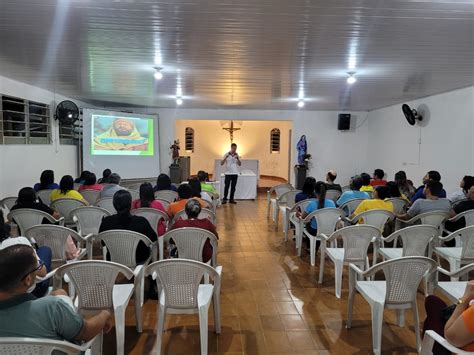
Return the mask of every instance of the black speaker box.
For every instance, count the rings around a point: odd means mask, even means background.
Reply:
[[[339,114],[338,119],[338,130],[349,130],[350,128],[350,124],[351,114]]]

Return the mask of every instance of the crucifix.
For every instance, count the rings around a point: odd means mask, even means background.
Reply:
[[[231,143],[233,143],[233,133],[236,131],[240,130],[242,128],[234,128],[234,123],[231,119],[230,127],[225,127],[221,129],[228,131],[230,136]]]

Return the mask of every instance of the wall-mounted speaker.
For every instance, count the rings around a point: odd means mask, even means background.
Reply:
[[[350,130],[350,124],[351,114],[344,114],[340,113],[338,117],[338,130]]]

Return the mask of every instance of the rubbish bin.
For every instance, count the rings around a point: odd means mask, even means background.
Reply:
[[[307,175],[307,170],[308,170],[307,166],[303,165],[295,165],[294,169],[295,171],[295,188],[301,190],[302,188]]]

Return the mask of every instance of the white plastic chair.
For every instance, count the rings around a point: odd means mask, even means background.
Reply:
[[[405,257],[390,260],[377,264],[365,271],[363,271],[353,264],[350,264],[349,275],[349,289],[348,312],[347,328],[352,328],[352,316],[355,291],[358,291],[361,295],[369,304],[371,308],[372,318],[372,334],[373,350],[375,354],[381,354],[381,348],[383,317],[384,308],[393,309],[397,309],[398,321],[399,326],[404,326],[404,311],[409,308],[413,310],[414,325],[416,338],[417,350],[420,350],[421,343],[420,339],[419,318],[416,299],[417,290],[424,276],[435,272],[437,264],[434,260],[424,257]],[[364,278],[369,278],[375,275],[381,269],[385,276],[385,280],[381,281],[361,281],[357,280],[357,276]]]
[[[437,237],[442,242],[450,241],[454,238],[459,238],[461,246],[451,247],[436,247],[434,251],[438,255],[438,261],[440,256],[449,262],[451,272],[457,271],[464,264],[468,264],[474,262],[474,226],[470,226],[458,230],[445,237]],[[457,279],[452,276],[451,281],[457,281]]]
[[[288,191],[290,191],[294,189],[292,185],[287,183],[283,183],[285,184],[281,184],[271,187],[267,192],[267,219],[270,215],[270,209],[272,212],[272,216],[274,216],[276,209],[276,200],[284,193]],[[273,194],[276,194],[275,198],[271,198]]]
[[[464,218],[466,227],[470,226],[474,226],[474,210],[469,210],[464,212],[463,212],[456,215],[448,220],[448,221],[453,222],[455,222],[463,218]],[[444,228],[443,227],[444,232],[448,233],[448,234],[452,232],[450,231],[449,231]]]
[[[130,190],[126,190],[131,194],[132,198],[132,201],[136,200],[140,198],[139,191],[131,189],[128,189]]]
[[[297,194],[301,192],[300,190],[292,190],[284,193],[278,198],[276,200],[276,205],[274,217],[275,226],[275,230],[278,230],[279,220],[279,216],[281,212],[282,215],[282,224],[284,229],[287,223],[287,219],[286,210],[287,207],[292,208],[295,204],[295,198]]]
[[[110,213],[106,210],[98,207],[92,206],[84,206],[76,208],[70,212],[70,214],[76,224],[77,230],[79,234],[83,237],[90,235],[94,236],[98,235],[101,223],[104,217],[110,216]],[[93,243],[87,243],[87,255],[93,255]]]
[[[104,209],[108,211],[111,215],[116,214],[116,210],[114,206],[113,205],[113,197],[105,197],[107,198],[102,198],[98,200],[97,199],[96,206]]]
[[[170,259],[156,262],[148,266],[146,270],[147,275],[152,275],[153,279],[156,279],[158,286],[162,288],[157,309],[158,324],[157,325],[157,353],[160,355],[166,314],[199,314],[201,354],[207,355],[208,351],[208,310],[213,299],[215,330],[218,335],[221,331],[220,314],[220,298],[221,276],[217,270],[206,264],[194,260],[178,259]],[[213,280],[213,284],[202,284],[201,282],[206,275],[210,276]]]
[[[91,205],[95,205],[100,195],[100,190],[86,189],[81,191],[81,194],[86,201]]]
[[[424,213],[415,216],[409,220],[403,221],[405,220],[396,219],[395,228],[396,230],[400,229],[404,226],[408,226],[412,225],[417,224],[431,225],[437,228],[441,229],[444,222],[448,217],[448,213],[445,211],[433,211]]]
[[[73,189],[77,191],[78,191],[82,184],[81,183],[77,183],[75,182],[73,186]]]
[[[215,225],[216,225],[216,214],[210,210],[208,209],[203,208],[200,213],[198,217],[198,219],[203,219],[207,218],[208,219]],[[186,213],[185,210],[182,210],[175,214],[172,224],[173,223],[180,219],[187,220],[188,218]]]
[[[124,354],[125,328],[125,312],[134,290],[137,286],[137,280],[139,276],[126,266],[113,262],[97,260],[88,260],[64,265],[57,269],[54,276],[54,289],[62,288],[62,280],[66,276],[76,291],[76,295],[73,297],[75,306],[77,310],[80,314],[85,316],[95,314],[102,310],[109,310],[113,309],[114,313],[116,334],[116,353],[120,355]],[[135,283],[115,284],[117,277],[120,273],[129,280],[135,276]]]
[[[37,225],[41,225],[44,218],[50,222],[50,223],[63,225],[64,221],[64,218],[56,219],[49,214],[43,211],[32,209],[21,208],[14,210],[9,213],[9,219],[15,221],[19,228],[19,234],[23,235],[27,229]]]
[[[434,288],[438,289],[454,303],[457,303],[459,299],[463,296],[467,285],[467,281],[437,281]],[[474,270],[474,263],[471,263],[453,272],[450,272],[440,267],[437,268],[438,272],[446,275],[452,278],[458,279],[465,276],[467,277],[469,273]]]
[[[12,207],[16,204],[17,198],[18,197],[6,197],[0,201],[2,207],[10,211]]]
[[[64,218],[64,226],[76,226],[72,216],[70,214],[71,211],[79,207],[87,206],[84,202],[79,200],[71,199],[63,198],[65,199],[60,199],[56,200],[51,203],[51,208],[59,212],[60,216]]]
[[[342,185],[342,189],[341,187],[343,193],[349,191],[351,191],[351,189],[350,185],[344,185],[343,187]]]
[[[325,256],[326,254],[334,264],[335,276],[335,293],[337,298],[341,298],[342,281],[343,271],[343,265],[351,263],[356,265],[362,270],[369,267],[367,252],[370,244],[374,239],[378,240],[381,236],[381,230],[371,225],[356,225],[346,227],[338,230],[333,233],[329,237],[324,234],[320,234],[322,239],[321,250],[321,256],[319,280],[320,285],[323,281]],[[342,239],[342,248],[338,247],[327,247],[328,245],[332,245],[336,246],[338,237]]]
[[[432,350],[435,342],[439,343],[447,350],[454,354],[461,355],[472,355],[472,352],[462,350],[452,345],[444,338],[432,330],[427,330],[424,335],[422,346],[420,351],[420,355],[431,355],[433,354]]]
[[[97,337],[81,345],[74,344],[69,342],[42,338],[11,337],[10,337],[0,337],[0,354],[5,355],[48,355],[55,352],[64,353],[68,355],[82,354],[85,352],[86,355],[90,354],[90,348],[97,338]]]
[[[37,192],[36,193],[37,197],[41,200],[42,203],[48,206],[52,203],[51,202],[50,196],[53,190],[51,189],[44,189],[46,190],[41,190]]]
[[[315,267],[316,253],[316,245],[318,240],[322,241],[321,234],[330,235],[335,231],[338,222],[343,215],[343,211],[337,208],[323,208],[310,213],[304,219],[300,220],[300,230],[303,231],[304,235],[309,238],[310,242],[310,257],[311,265]],[[314,218],[316,219],[317,227],[317,236],[312,236],[306,229],[306,225]],[[298,253],[299,257],[301,253],[302,239],[302,235],[297,236]]]
[[[162,190],[155,192],[155,198],[158,199],[165,200],[171,203],[177,200],[178,196],[178,193],[172,190]]]
[[[150,261],[152,257],[156,252],[154,243],[144,235],[136,232],[125,230],[109,230],[98,234],[98,236],[90,238],[90,240],[98,241],[105,243],[105,249],[102,257],[106,260],[107,250],[110,256],[110,261],[126,266],[132,270],[135,277],[135,297],[134,295],[136,323],[137,332],[142,333],[142,308],[144,301],[144,268]],[[150,257],[142,264],[138,264],[136,258],[136,252],[139,242],[143,242],[146,246],[150,248]]]
[[[352,215],[361,202],[365,200],[366,199],[360,198],[355,198],[357,199],[352,199],[342,204],[339,208],[340,209],[345,212],[346,216],[348,216]]]
[[[326,190],[326,198],[334,201],[335,202],[337,201],[342,194],[341,191],[337,190],[330,189],[332,190]]]
[[[157,201],[161,203],[165,210],[167,210],[170,204],[170,201],[161,199],[156,199]]]
[[[393,212],[396,214],[402,214],[405,212],[407,205],[408,207],[408,203],[406,200],[399,198],[390,198],[386,199],[387,202],[391,202],[393,206]]]
[[[68,262],[66,255],[66,249],[67,239],[69,235],[80,249],[79,255],[77,256],[76,260],[81,260],[87,253],[87,248],[82,248],[87,242],[90,237],[90,235],[83,237],[73,230],[64,226],[50,225],[37,225],[30,228],[25,231],[25,236],[33,242],[37,244],[38,247],[46,246],[50,248],[52,252],[52,264],[57,266]]]
[[[285,211],[286,219],[287,223],[284,227],[284,237],[285,243],[288,239],[289,230],[292,223],[295,228],[295,235],[299,235],[303,232],[300,229],[300,219],[296,216],[297,210],[303,212],[308,204],[312,202],[317,202],[317,199],[313,198],[314,199],[309,199],[303,200],[293,205],[292,207],[286,206]]]
[[[169,217],[165,212],[152,208],[140,208],[136,209],[130,211],[132,215],[141,216],[147,219],[150,224],[152,228],[156,230],[159,222],[164,219],[165,225],[165,231],[166,229],[167,231],[170,218]]]

